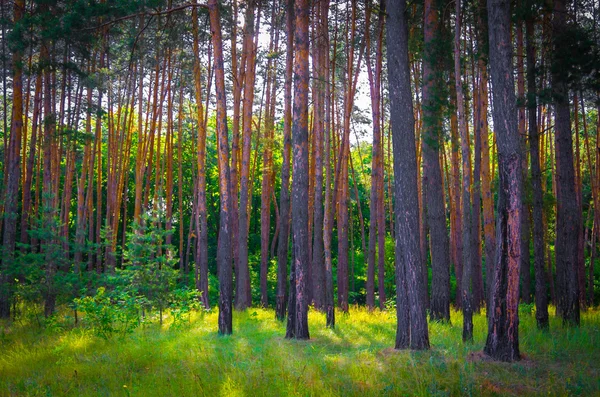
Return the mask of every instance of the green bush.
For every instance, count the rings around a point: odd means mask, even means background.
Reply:
[[[82,322],[85,326],[92,330],[94,334],[107,340],[115,334],[124,335],[132,332],[140,324],[140,318],[139,314],[143,301],[140,297],[131,294],[127,291],[123,291],[116,293],[112,299],[106,291],[104,287],[99,287],[94,296],[89,296],[74,299],[77,310],[84,314]]]

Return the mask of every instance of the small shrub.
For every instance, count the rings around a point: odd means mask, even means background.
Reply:
[[[170,306],[171,314],[174,322],[171,324],[171,328],[181,328],[185,323],[190,324],[190,315],[193,310],[197,310],[201,307],[199,299],[201,295],[199,291],[186,288],[181,288],[173,291],[172,296],[172,300]]]
[[[82,298],[76,298],[74,301],[78,310],[84,314],[83,324],[93,331],[94,334],[105,339],[109,339],[114,334],[124,335],[132,332],[139,324],[139,312],[141,305],[138,297],[132,295],[126,291],[118,293],[113,300],[106,292],[105,288],[101,287],[97,291],[95,295]]]

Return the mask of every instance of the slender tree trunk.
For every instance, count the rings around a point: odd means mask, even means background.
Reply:
[[[430,315],[432,320],[450,321],[449,305],[450,301],[450,279],[449,248],[444,201],[444,192],[442,188],[442,176],[440,162],[440,148],[442,144],[442,122],[441,85],[445,83],[440,80],[440,73],[437,69],[440,55],[439,42],[441,38],[439,26],[439,11],[436,5],[436,0],[425,0],[425,21],[424,25],[425,47],[423,66],[423,135],[422,146],[424,162],[423,167],[427,223],[429,228],[432,272],[432,288],[430,308]]]
[[[488,320],[488,334],[484,352],[496,360],[507,361],[520,360],[518,333],[518,324],[519,276],[521,248],[520,237],[522,198],[520,141],[517,126],[512,57],[511,24],[510,2],[506,0],[488,0],[489,36],[489,47],[492,83],[493,87],[493,114],[498,146],[500,184],[499,189],[497,228],[496,257],[491,294],[490,314]]]
[[[216,82],[217,112],[217,138],[219,174],[220,208],[220,223],[217,253],[217,263],[219,283],[219,334],[223,335],[232,334],[232,248],[230,213],[233,202],[230,196],[230,187],[229,150],[227,126],[226,100],[224,66],[221,25],[220,21],[218,0],[209,0],[208,4],[210,19],[212,42],[214,50],[214,63]]]
[[[454,227],[452,227],[452,214],[451,217],[451,238],[450,244],[452,248],[451,256],[454,267],[457,287],[456,292],[455,304],[458,308],[462,308],[462,292],[461,294],[463,268],[464,264],[463,253],[462,235],[463,225],[461,214],[461,182],[460,159],[460,139],[457,112],[453,112],[450,117],[451,139],[452,191],[453,195],[452,199],[453,205],[452,211],[454,219]],[[451,106],[457,106],[456,95],[456,83],[450,88],[451,92]],[[454,77],[454,73],[452,73],[451,81]]]
[[[481,126],[478,120],[480,118],[481,106],[481,102],[478,97],[480,92],[479,85],[478,72],[475,65],[476,63],[473,39],[474,34],[472,24],[469,27],[471,59],[471,76],[473,88],[473,97],[472,101],[473,115],[473,131],[474,149],[473,158],[474,162],[473,167],[472,199],[473,207],[473,252],[475,256],[473,263],[473,310],[478,314],[485,300],[483,275],[482,250],[482,242],[481,233],[482,229],[481,208]]]
[[[336,181],[334,190],[337,198],[337,215],[338,251],[337,276],[337,295],[338,305],[343,312],[348,312],[348,291],[349,287],[348,272],[348,255],[349,251],[348,242],[348,229],[349,225],[348,210],[349,195],[348,188],[349,181],[348,164],[348,160],[350,152],[349,144],[350,122],[352,107],[351,101],[352,82],[354,63],[354,46],[352,45],[346,50],[348,51],[346,71],[346,83],[344,101],[344,125],[341,143],[341,148],[339,160],[339,164],[336,176]],[[351,0],[352,7],[351,16],[351,21],[349,44],[354,42],[356,11],[356,0]]]
[[[393,132],[395,186],[396,246],[397,331],[395,349],[409,348],[419,350],[429,348],[429,340],[423,290],[423,268],[420,256],[420,244],[418,232],[419,216],[417,189],[417,170],[412,97],[410,90],[410,83],[408,53],[408,32],[405,14],[406,0],[390,0],[388,8],[387,39],[388,61],[388,76],[390,96],[391,123]]]
[[[523,23],[520,17],[517,22],[516,32],[517,40],[517,52],[516,56],[517,72],[517,98],[523,103],[518,108],[518,131],[521,142],[523,181],[523,185],[526,186],[527,174],[527,144],[525,106],[525,90],[524,53]],[[520,273],[521,281],[520,292],[521,300],[526,303],[531,303],[531,280],[530,269],[531,265],[529,252],[530,238],[529,211],[526,198],[526,190],[523,188],[523,210],[521,220],[521,265]],[[521,6],[519,0],[517,7]]]
[[[274,60],[270,58],[267,63],[266,107],[265,130],[263,162],[263,170],[261,192],[261,254],[260,277],[261,303],[262,307],[268,307],[268,286],[267,282],[269,254],[269,238],[271,222],[271,199],[273,188],[273,150],[274,128],[275,106],[277,82],[275,77],[277,68]],[[273,1],[272,8],[270,41],[269,48],[269,53],[278,52],[279,29],[278,16],[279,7],[276,1]]]
[[[461,210],[462,220],[462,244],[463,248],[462,255],[463,264],[461,284],[460,287],[462,299],[463,323],[463,341],[473,341],[473,325],[472,321],[473,307],[472,298],[472,278],[473,264],[475,257],[473,250],[473,219],[472,214],[473,210],[471,196],[471,170],[469,140],[466,119],[466,114],[462,84],[460,58],[460,39],[462,23],[461,6],[460,0],[456,0],[456,16],[454,50],[454,63],[459,129],[461,137],[462,171],[462,206]]]
[[[385,242],[384,235],[379,236],[380,227],[385,234],[385,224],[383,184],[383,161],[381,117],[381,91],[382,55],[385,13],[385,1],[381,1],[379,7],[379,14],[376,34],[375,67],[371,64],[370,31],[368,27],[365,36],[367,48],[367,65],[369,80],[373,126],[372,163],[370,205],[369,244],[367,266],[367,282],[366,287],[367,297],[366,304],[369,309],[373,309],[375,301],[375,264],[377,243],[379,242],[378,252],[380,277],[379,284],[385,295],[384,286],[384,268]],[[386,303],[380,297],[380,307]],[[369,16],[371,11],[369,7],[367,11]]]
[[[290,194],[289,190],[290,176],[291,150],[292,106],[292,78],[294,59],[294,47],[293,34],[295,29],[294,4],[294,0],[288,0],[286,6],[287,45],[286,54],[286,66],[284,96],[285,105],[284,114],[284,142],[281,178],[280,209],[280,231],[277,256],[278,256],[277,282],[276,303],[276,316],[280,321],[284,320],[286,314],[287,292],[287,271],[290,223]]]
[[[334,207],[332,201],[332,193],[331,186],[333,178],[331,164],[331,137],[333,121],[331,116],[333,111],[332,96],[333,92],[332,85],[326,85],[324,104],[325,113],[324,128],[324,152],[325,174],[324,221],[323,227],[324,231],[323,235],[325,264],[325,285],[324,302],[326,314],[326,326],[329,328],[335,328],[335,312],[333,280],[332,252],[331,245]],[[324,74],[329,80],[330,72],[330,57],[329,47],[330,43],[328,29],[325,29],[323,33],[323,39],[327,45],[322,49],[323,55],[323,62]],[[324,21],[328,21],[329,4],[329,0],[320,1],[321,7],[321,16]]]
[[[534,254],[535,288],[536,319],[538,328],[545,329],[549,328],[547,287],[547,278],[544,263],[545,259],[544,248],[543,211],[543,194],[541,178],[542,178],[540,160],[539,135],[537,123],[536,80],[535,71],[534,22],[531,17],[525,20],[526,28],[527,79],[527,84],[529,132],[529,144],[531,163],[531,180],[533,200],[533,236]]]
[[[587,223],[583,217],[583,201],[582,186],[581,163],[579,117],[579,106],[580,100],[576,91],[573,96],[574,107],[575,149],[575,186],[577,201],[577,215],[581,223],[578,232],[577,263],[577,273],[580,308],[585,309],[586,305],[585,292],[586,287],[585,282],[585,243],[586,239],[584,233]],[[582,112],[582,116],[585,121],[585,112]],[[588,209],[588,216],[592,213],[588,207]]]
[[[494,202],[491,187],[490,155],[489,144],[488,109],[488,75],[487,40],[488,34],[487,11],[486,0],[479,0],[478,25],[480,32],[478,39],[478,46],[480,49],[480,55],[478,61],[478,65],[480,76],[478,99],[480,103],[477,123],[479,128],[481,147],[481,189],[483,209],[483,222],[485,254],[486,290],[487,290],[486,299],[487,307],[490,308],[490,293],[494,271],[495,251],[495,231]]]
[[[197,200],[196,204],[197,214],[196,228],[197,232],[196,263],[198,277],[196,277],[196,287],[201,294],[200,301],[207,310],[210,306],[208,283],[208,235],[206,187],[206,131],[202,98],[201,73],[199,48],[197,7],[192,8],[192,26],[194,58],[194,73],[195,97],[197,108],[197,121],[198,125],[197,140],[197,167],[198,171],[197,188]]]
[[[0,251],[2,255],[0,267],[0,318],[9,318],[10,314],[11,294],[10,295],[9,272],[13,264],[18,220],[17,207],[19,184],[21,173],[20,167],[21,137],[23,126],[23,90],[22,67],[22,49],[13,50],[12,63],[13,67],[12,106],[12,116],[8,151],[7,156],[8,160],[5,167],[7,178],[4,201],[4,212],[3,245]],[[25,4],[24,0],[17,0],[14,4],[14,14],[13,23],[18,24],[23,16]],[[4,100],[6,104],[6,95]]]
[[[309,53],[309,17],[310,9],[308,0],[297,0],[295,4],[295,29],[294,40],[295,48],[294,71],[294,106],[292,130],[293,154],[292,206],[294,210],[292,217],[293,251],[292,269],[294,286],[290,288],[290,302],[296,304],[289,307],[288,320],[286,338],[309,339],[308,320],[308,298],[307,293],[309,283],[308,274],[308,239],[308,176],[309,172],[308,161],[308,97],[309,67],[308,63]]]
[[[249,204],[249,190],[248,186],[250,174],[250,162],[252,131],[252,110],[254,98],[254,94],[256,59],[256,48],[254,44],[255,24],[254,10],[256,6],[255,1],[251,0],[247,5],[244,38],[244,49],[246,61],[242,125],[242,156],[240,178],[240,192],[238,212],[238,233],[237,248],[239,261],[237,270],[235,306],[236,310],[244,310],[252,305],[251,300],[250,277],[248,259],[248,232],[249,222],[247,209]]]
[[[578,243],[580,222],[580,216],[577,212],[577,203],[571,125],[568,93],[566,75],[555,67],[553,70],[552,79],[555,113],[556,194],[556,241],[555,254],[557,278],[557,312],[565,323],[569,325],[578,326],[580,322],[580,311],[577,272]],[[553,37],[554,45],[553,52],[555,56],[565,52],[569,44],[565,42],[563,33],[566,28],[567,13],[565,0],[554,0]]]
[[[327,76],[325,75],[324,58],[325,52],[329,50],[325,38],[325,34],[328,27],[328,22],[323,15],[323,9],[319,3],[315,3],[315,27],[316,40],[313,49],[313,68],[317,77],[314,83],[315,90],[313,95],[314,101],[314,160],[315,166],[313,216],[313,227],[314,231],[312,249],[312,297],[316,308],[322,310],[325,306],[325,279],[324,256],[324,242],[323,225],[324,221],[323,202],[323,185],[324,181],[323,170],[324,133],[325,105],[325,91]]]

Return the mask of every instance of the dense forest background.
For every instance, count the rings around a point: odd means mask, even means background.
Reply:
[[[192,3],[169,0],[86,1],[18,0],[1,2],[2,122],[0,129],[0,234],[3,239],[0,272],[0,318],[14,318],[39,309],[49,317],[61,306],[90,318],[101,305],[116,305],[132,313],[133,322],[152,313],[181,312],[196,306],[230,308],[218,330],[231,333],[231,303],[240,311],[254,305],[274,307],[280,320],[297,307],[296,298],[327,314],[327,325],[334,326],[334,307],[346,313],[350,304],[390,310],[397,306],[398,262],[398,242],[411,233],[418,243],[416,284],[408,284],[406,294],[435,320],[449,321],[451,303],[470,315],[496,303],[493,273],[509,279],[518,261],[518,285],[507,293],[535,310],[538,326],[547,328],[549,302],[567,325],[579,325],[581,310],[596,305],[600,296],[600,271],[597,266],[600,213],[600,4],[594,0],[503,1],[507,19],[489,19],[486,1],[416,0],[401,8],[394,2],[324,0],[307,2],[257,0]],[[396,120],[390,98],[392,79],[389,20],[404,19],[413,114]],[[409,161],[393,138],[393,129],[408,124],[413,135],[416,183],[399,185],[394,161]],[[506,31],[509,36],[503,43],[512,61],[500,79],[494,82],[492,35]],[[411,230],[398,223],[399,191],[415,189],[417,222]],[[513,107],[506,119],[491,118],[503,80],[512,84]],[[512,117],[516,123],[519,151],[509,153],[506,139],[494,132]],[[515,191],[502,161],[509,157],[520,174]],[[512,256],[515,245],[500,246],[505,229],[520,246],[518,256]],[[307,231],[293,223],[297,212],[308,221]],[[306,95],[306,120],[295,119]],[[506,205],[522,215],[504,219]],[[304,169],[299,162],[298,150],[306,155]],[[524,205],[513,207],[516,191]]]

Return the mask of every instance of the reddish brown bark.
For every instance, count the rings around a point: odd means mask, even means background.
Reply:
[[[294,15],[294,4],[293,0],[288,0],[286,12],[287,39],[285,83],[284,92],[284,144],[281,177],[280,210],[280,230],[277,256],[278,256],[277,284],[276,301],[276,316],[280,321],[284,320],[286,312],[287,296],[287,269],[289,238],[290,210],[290,198],[289,194],[291,149],[292,107],[292,78],[294,58],[294,42],[293,38],[295,18]]]
[[[429,229],[432,273],[432,287],[430,311],[431,319],[435,320],[450,321],[449,309],[450,301],[450,269],[449,244],[446,223],[446,217],[440,160],[440,147],[442,143],[442,126],[441,85],[439,68],[438,64],[440,32],[438,9],[434,0],[426,0],[425,5],[424,41],[425,49],[423,68],[423,106],[424,110],[422,147],[424,161],[423,168],[424,202],[426,203],[427,225]]]
[[[493,115],[498,147],[500,185],[499,189],[496,252],[496,258],[491,293],[488,324],[488,334],[484,352],[496,360],[507,361],[520,360],[518,332],[519,277],[521,248],[520,239],[522,200],[520,137],[518,135],[516,102],[514,88],[512,46],[510,38],[511,22],[510,3],[506,0],[488,0],[490,62],[492,83],[494,88]]]
[[[273,154],[274,126],[275,110],[276,90],[277,86],[275,78],[276,77],[277,65],[274,59],[269,58],[267,65],[266,101],[265,136],[263,140],[263,170],[261,192],[261,253],[260,276],[261,304],[264,308],[268,306],[268,287],[267,282],[269,254],[269,238],[271,222],[271,196],[273,196]],[[275,0],[272,5],[271,24],[271,30],[269,48],[269,53],[278,52],[279,33],[278,14],[279,8]]]
[[[290,299],[286,338],[309,339],[308,320],[308,290],[309,286],[308,271],[309,260],[308,209],[308,96],[309,70],[308,60],[309,56],[309,17],[310,9],[308,0],[299,0],[295,2],[295,26],[294,43],[295,47],[294,70],[294,105],[292,131],[293,161],[292,206],[294,210],[292,215],[293,255],[290,282]]]
[[[248,235],[249,221],[248,216],[249,194],[250,160],[252,136],[252,112],[254,97],[256,58],[256,47],[254,41],[254,36],[258,29],[255,25],[254,11],[256,6],[255,1],[251,0],[247,5],[244,38],[244,56],[246,60],[245,78],[243,89],[244,98],[243,103],[242,132],[242,150],[240,180],[240,189],[238,213],[238,238],[237,243],[238,261],[236,280],[236,286],[235,309],[244,310],[252,304],[250,284],[250,277],[248,259]]]
[[[214,63],[217,101],[217,138],[219,174],[220,208],[220,220],[217,255],[217,261],[219,284],[219,334],[224,335],[232,333],[232,244],[230,225],[230,210],[233,203],[230,196],[230,190],[229,147],[228,143],[225,82],[222,37],[218,0],[209,0],[208,5],[210,18],[211,34],[214,53]]]
[[[561,316],[563,322],[569,325],[578,326],[580,322],[579,287],[577,277],[578,246],[580,222],[580,216],[577,212],[576,176],[574,168],[573,147],[567,79],[564,70],[559,70],[555,65],[553,69],[552,80],[555,114],[555,138],[556,174],[556,246],[555,250],[556,270],[556,275],[557,314]],[[567,44],[563,36],[567,22],[566,0],[554,0],[553,32],[553,52],[555,56],[565,50]]]
[[[471,195],[471,170],[469,141],[461,76],[460,51],[460,41],[462,20],[460,0],[456,0],[456,16],[454,50],[454,69],[456,89],[457,109],[459,128],[461,139],[462,169],[462,195],[461,199],[462,235],[462,257],[463,265],[461,282],[459,286],[460,290],[463,315],[463,331],[462,335],[463,341],[473,341],[473,328],[472,278],[473,264],[475,257],[473,239],[473,211]]]
[[[207,213],[206,190],[206,126],[204,118],[204,111],[202,99],[202,84],[199,54],[198,21],[197,9],[195,6],[192,11],[192,27],[194,59],[194,74],[195,96],[197,108],[197,118],[198,126],[196,162],[197,162],[197,185],[196,208],[197,212],[196,231],[197,238],[196,243],[196,262],[195,277],[196,287],[201,294],[200,300],[205,308],[210,308],[209,298],[208,279],[208,234]]]
[[[391,0],[388,7],[387,39],[388,61],[388,78],[390,89],[390,113],[394,143],[395,211],[397,232],[396,237],[396,263],[397,319],[396,349],[407,348],[418,350],[429,349],[429,341],[423,289],[423,268],[420,256],[420,237],[418,233],[419,217],[417,190],[417,171],[414,129],[414,119],[410,86],[408,51],[408,32],[405,14],[406,0]]]
[[[313,225],[314,232],[313,237],[311,265],[312,291],[312,299],[316,308],[322,311],[325,307],[325,289],[326,285],[324,261],[324,238],[323,185],[324,181],[323,168],[324,132],[326,111],[325,106],[326,84],[327,78],[325,64],[325,53],[329,51],[325,37],[328,27],[328,23],[323,14],[324,10],[319,3],[315,3],[314,13],[315,17],[313,22],[314,30],[313,67],[315,77],[313,94],[314,102],[313,122],[314,128],[314,178]]]
[[[13,52],[12,60],[13,68],[13,78],[12,115],[7,160],[4,170],[7,176],[4,200],[4,213],[0,215],[4,218],[3,237],[2,256],[0,266],[0,318],[9,318],[11,299],[9,282],[10,278],[9,273],[13,265],[18,219],[17,209],[18,193],[21,172],[20,168],[21,136],[23,128],[23,95],[22,50],[18,49]],[[25,0],[17,0],[14,4],[13,22],[18,23],[24,15]],[[4,102],[6,103],[6,96]]]
[[[531,180],[533,200],[532,212],[535,280],[535,291],[536,319],[538,328],[546,330],[549,326],[547,288],[547,277],[544,264],[545,259],[544,248],[543,195],[541,166],[540,161],[540,140],[537,122],[536,79],[535,72],[536,68],[534,40],[534,21],[530,16],[526,21],[527,76],[529,135],[531,166]]]

